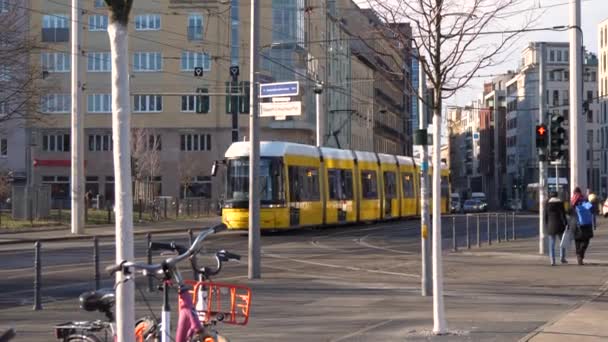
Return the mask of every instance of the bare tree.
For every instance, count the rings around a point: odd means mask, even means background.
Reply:
[[[111,50],[112,69],[111,73],[112,95],[112,110],[113,148],[116,198],[115,202],[116,220],[116,263],[134,259],[133,232],[133,205],[130,158],[131,113],[129,81],[128,79],[129,71],[128,26],[130,13],[134,0],[105,0],[110,13],[108,32]],[[118,285],[116,290],[117,314],[116,320],[118,342],[133,342],[135,338],[133,328],[135,324],[134,317],[135,313],[134,288],[133,282],[127,282],[122,272],[117,272],[116,281]]]
[[[161,143],[160,136],[152,129],[137,128],[132,130],[131,156],[133,161],[132,166],[132,173],[135,180],[135,197],[147,201],[151,201],[154,195],[153,182],[155,177],[159,175],[160,171],[160,155]]]
[[[42,119],[39,112],[41,91],[37,83],[47,75],[41,68],[38,63],[34,63],[31,59],[32,53],[39,50],[36,37],[31,36],[29,30],[29,13],[16,1],[9,1],[6,6],[8,6],[8,11],[0,12],[0,123],[22,119]]]
[[[180,183],[180,186],[183,186],[183,194],[184,200],[187,196],[188,187],[192,184],[194,179],[198,174],[200,169],[197,166],[195,161],[191,158],[182,158],[178,166],[178,175]]]
[[[482,70],[503,61],[501,55],[519,34],[533,23],[530,17],[518,20],[528,12],[521,10],[522,0],[366,0],[385,24],[382,29],[394,37],[397,44],[411,43],[421,56],[420,65],[433,89],[433,100],[430,105],[433,112],[433,132],[434,140],[432,165],[436,166],[432,181],[433,205],[433,276],[434,332],[438,334],[447,333],[447,324],[444,315],[441,249],[441,176],[439,171],[440,159],[442,102],[463,88]],[[413,39],[397,28],[401,22],[411,22]],[[490,29],[502,32],[489,39],[484,38]],[[512,29],[511,25],[518,25],[516,29]]]

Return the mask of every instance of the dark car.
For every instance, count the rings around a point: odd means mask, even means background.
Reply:
[[[487,210],[487,204],[479,200],[471,199],[464,201],[463,208],[464,213],[468,213],[483,212]]]

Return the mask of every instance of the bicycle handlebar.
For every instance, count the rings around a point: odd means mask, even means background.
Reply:
[[[174,269],[179,262],[198,253],[202,247],[202,241],[210,235],[223,231],[227,229],[226,225],[221,223],[206,230],[204,230],[199,234],[190,247],[184,252],[178,255],[165,260],[159,264],[150,264],[139,262],[123,261],[119,264],[106,267],[106,270],[111,274],[120,271],[127,274],[129,268],[141,269],[149,273],[155,274],[160,271],[167,269]],[[177,250],[179,253],[178,245],[172,244],[157,243],[158,247],[170,245],[170,250]]]
[[[174,251],[178,253],[178,254],[182,254],[187,252],[187,248],[182,245],[177,244],[173,242],[169,243],[157,242],[150,242],[149,246],[150,250],[159,251],[157,250],[164,251]]]

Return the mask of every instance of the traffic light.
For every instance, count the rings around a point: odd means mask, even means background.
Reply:
[[[564,147],[565,137],[565,130],[562,126],[562,122],[564,121],[564,116],[559,113],[560,112],[556,112],[551,115],[550,130],[550,148],[549,159],[553,161],[559,160],[564,157],[566,152]]]
[[[547,138],[548,132],[545,125],[541,124],[536,126],[536,147],[539,149],[543,149],[547,147]]]
[[[240,113],[244,114],[245,113],[249,113],[250,107],[250,82],[248,81],[241,81],[240,84],[240,93],[241,91],[242,95],[240,98],[239,105],[239,109]]]
[[[210,100],[209,95],[197,95],[196,102],[196,113],[209,113],[210,107]],[[197,93],[202,93],[206,94],[208,93],[208,89],[206,88],[197,88]]]

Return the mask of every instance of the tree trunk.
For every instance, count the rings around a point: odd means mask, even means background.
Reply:
[[[128,62],[129,64],[127,26],[113,20],[108,27],[108,31],[111,48],[112,70],[111,80],[112,86],[112,117],[114,161],[115,190],[116,262],[119,263],[124,260],[134,260],[133,243],[133,216],[130,153],[131,112],[130,103]],[[134,281],[123,282],[125,277],[119,271],[116,275],[116,283],[121,284],[116,287],[116,305],[117,313],[116,317],[118,342],[134,342]]]

